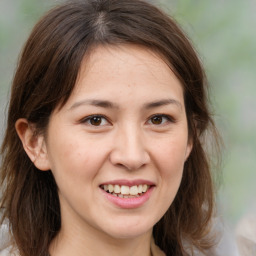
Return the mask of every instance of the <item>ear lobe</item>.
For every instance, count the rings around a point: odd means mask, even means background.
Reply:
[[[50,169],[50,166],[46,147],[44,137],[41,135],[36,135],[35,131],[35,127],[31,124],[25,119],[22,118],[17,120],[15,125],[16,131],[23,145],[23,147],[28,156],[37,168],[43,171],[46,171]]]
[[[191,152],[193,148],[193,144],[192,139],[189,139],[187,145],[185,157],[185,161],[187,161],[188,157],[189,157]]]

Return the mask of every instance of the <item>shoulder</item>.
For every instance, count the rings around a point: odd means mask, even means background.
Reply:
[[[1,225],[0,226],[0,252],[4,249],[8,247],[10,243],[9,228],[8,224],[9,223],[5,222]]]
[[[11,242],[9,230],[9,226],[7,222],[5,222],[1,225],[0,226],[0,256],[18,256],[17,252],[15,252],[15,251],[11,245]]]
[[[255,256],[256,254],[256,214],[250,213],[252,214],[247,215],[242,218],[238,224],[236,231],[236,237],[239,250],[241,254],[242,255]]]
[[[0,256],[15,256],[17,255],[13,253],[11,249],[11,247],[8,247],[2,250],[0,250]]]
[[[183,241],[183,244],[186,250],[188,256],[194,255],[197,256],[239,256],[239,254],[235,239],[233,232],[230,227],[226,224],[225,224],[223,220],[217,217],[212,219],[212,228],[209,234],[212,239],[212,241],[214,245],[209,249],[202,252],[191,246],[191,244],[186,241]]]

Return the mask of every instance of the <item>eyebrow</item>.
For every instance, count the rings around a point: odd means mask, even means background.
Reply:
[[[89,100],[83,100],[75,103],[70,107],[70,111],[71,110],[78,107],[85,105],[90,105],[98,107],[107,108],[119,108],[118,105],[115,104],[109,101],[105,100],[87,99]]]
[[[85,105],[90,105],[103,108],[118,109],[119,109],[119,106],[116,104],[110,101],[105,100],[90,99],[86,100],[78,101],[71,106],[69,110]],[[164,99],[156,101],[145,103],[143,106],[144,109],[150,109],[159,107],[167,105],[173,104],[182,109],[182,104],[178,101],[174,99]]]
[[[156,101],[144,104],[144,108],[146,109],[150,109],[163,106],[173,104],[180,108],[181,110],[182,108],[182,104],[178,101],[174,99],[165,99],[157,101]]]

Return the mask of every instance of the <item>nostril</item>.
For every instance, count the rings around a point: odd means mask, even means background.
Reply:
[[[143,168],[148,164],[150,160],[148,156],[148,158],[137,156],[131,156],[113,155],[110,157],[110,161],[114,166],[131,171],[135,171],[139,169]]]
[[[133,170],[137,170],[148,164],[150,161],[150,156],[144,144],[143,139],[141,135],[138,131],[133,131],[129,130],[122,130],[116,138],[113,149],[110,153],[109,157],[112,164],[120,168],[124,168],[131,171]]]

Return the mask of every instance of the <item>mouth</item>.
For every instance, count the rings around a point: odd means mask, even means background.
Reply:
[[[152,187],[151,185],[143,184],[129,186],[125,185],[113,184],[103,184],[105,185],[100,185],[100,188],[109,194],[110,194],[113,196],[121,198],[137,198],[142,196]]]

